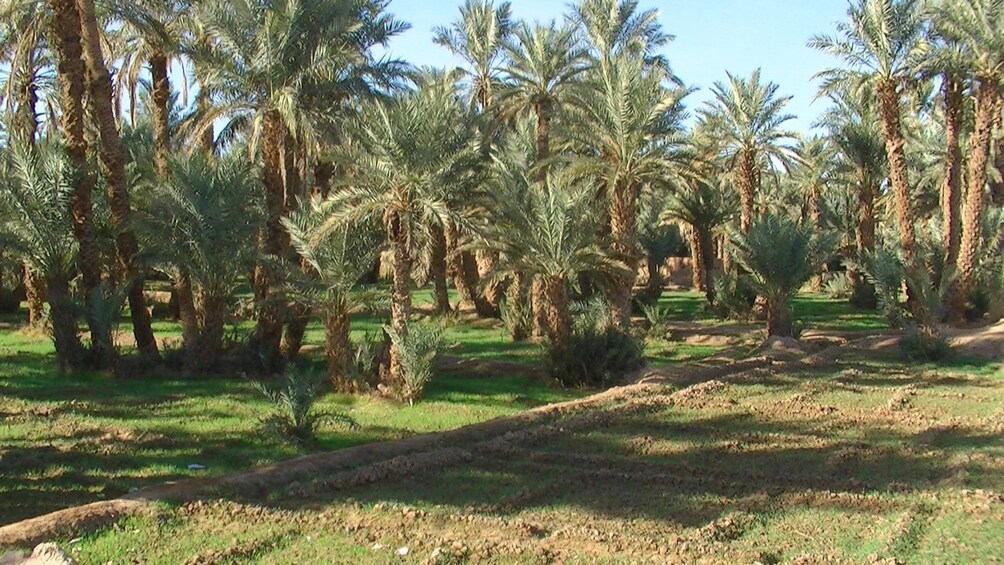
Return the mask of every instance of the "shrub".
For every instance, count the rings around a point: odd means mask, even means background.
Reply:
[[[945,338],[939,333],[928,332],[915,325],[909,325],[900,341],[899,347],[907,360],[913,362],[935,362],[949,358],[953,353],[951,346]]]
[[[516,301],[514,305],[510,299],[503,297],[499,302],[499,307],[500,317],[508,336],[514,341],[522,341],[529,335],[532,325],[532,312],[527,300]]]
[[[824,294],[833,299],[849,299],[853,294],[853,290],[851,282],[847,274],[842,272],[824,276],[823,287]]]
[[[664,334],[670,319],[672,311],[668,306],[655,303],[649,304],[643,303],[639,303],[640,309],[646,321],[646,325],[650,335],[655,335]]]
[[[738,321],[747,321],[752,318],[757,296],[755,292],[744,277],[735,272],[724,272],[714,281],[715,295],[714,309],[719,316]]]
[[[573,313],[575,323],[566,347],[558,348],[548,343],[544,354],[549,373],[562,385],[568,387],[590,386],[599,387],[608,386],[620,381],[628,373],[644,366],[644,347],[641,341],[628,333],[618,329],[610,323],[609,307],[601,299],[594,299],[576,304]]]
[[[312,445],[316,440],[315,433],[320,424],[327,422],[338,422],[353,428],[357,425],[352,418],[344,414],[328,412],[319,412],[314,409],[320,386],[324,379],[320,373],[290,369],[280,379],[278,386],[272,387],[260,382],[252,381],[252,386],[273,402],[274,410],[272,414],[259,420],[259,432],[262,436],[290,442],[302,447]]]
[[[418,322],[408,322],[406,335],[402,335],[389,326],[384,328],[398,352],[403,382],[399,391],[401,398],[411,404],[422,396],[426,385],[432,377],[435,366],[446,345],[443,327],[437,325]]]

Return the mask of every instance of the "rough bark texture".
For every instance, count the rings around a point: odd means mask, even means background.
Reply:
[[[814,181],[811,186],[807,204],[809,220],[816,230],[822,232],[823,228],[822,221],[822,193],[820,184]],[[822,290],[823,282],[821,273],[813,276],[811,282],[811,288],[817,292]]]
[[[571,319],[568,308],[566,281],[558,276],[542,279],[542,286],[547,305],[546,328],[547,336],[551,341],[552,347],[560,351],[568,350],[571,333]]]
[[[283,337],[282,346],[282,354],[288,363],[294,361],[298,358],[299,351],[302,347],[307,325],[309,321],[310,310],[307,306],[297,303],[293,303],[288,306],[290,319]]]
[[[183,342],[186,346],[195,346],[199,335],[198,315],[194,300],[194,294],[189,275],[186,270],[176,267],[173,272],[172,288],[175,294],[182,334]]]
[[[916,254],[915,218],[911,200],[904,138],[901,126],[899,93],[894,82],[885,80],[878,84],[878,92],[883,131],[889,167],[890,178],[904,259],[908,266],[914,265]]]
[[[75,369],[80,368],[82,364],[83,352],[76,330],[76,318],[73,313],[73,307],[68,282],[64,277],[48,277],[46,284],[48,291],[48,300],[50,307],[50,319],[57,359],[61,367]]]
[[[157,170],[162,177],[168,174],[167,167],[171,149],[170,115],[171,93],[171,87],[168,74],[168,59],[166,55],[156,52],[149,60],[149,65],[151,74],[152,88],[151,92],[152,114],[154,125],[154,157]]]
[[[61,91],[61,125],[66,153],[74,171],[71,211],[73,232],[78,244],[78,268],[81,273],[87,323],[96,364],[104,367],[110,363],[113,352],[110,330],[100,322],[95,303],[100,296],[101,276],[101,262],[94,224],[92,198],[96,180],[87,163],[88,144],[85,135],[85,111],[84,100],[86,75],[81,46],[79,14],[74,0],[48,0],[48,5],[53,14],[50,23],[51,42],[58,56],[57,75]]]
[[[855,238],[858,258],[865,257],[874,250],[875,240],[875,196],[877,191],[871,178],[862,178],[858,180],[857,191],[858,222],[855,228]],[[859,271],[852,269],[848,273],[852,288],[851,304],[859,308],[872,309],[877,308],[877,298],[874,285]]]
[[[757,169],[755,156],[751,150],[741,150],[738,163],[739,169],[738,182],[741,201],[741,230],[744,232],[748,231],[752,220],[756,186],[757,184]]]
[[[431,278],[433,282],[436,312],[442,314],[451,312],[447,282],[447,244],[444,230],[441,226],[436,225],[431,228],[432,232],[431,243],[432,247],[430,261]]]
[[[946,246],[944,260],[945,273],[954,269],[960,247],[961,223],[960,213],[962,169],[962,157],[959,139],[959,135],[962,130],[963,108],[962,82],[956,77],[945,77],[943,93],[945,108],[946,154],[944,168],[944,180],[942,185],[940,198],[943,216],[943,240]]]
[[[199,301],[200,305],[200,329],[192,351],[191,369],[209,369],[216,365],[223,350],[223,341],[227,312],[228,302],[226,297],[212,296],[202,294]]]
[[[957,285],[953,292],[954,302],[952,306],[953,312],[960,316],[975,281],[983,235],[982,224],[987,205],[986,186],[990,144],[1000,93],[998,89],[999,77],[986,77],[980,81],[976,97],[976,124],[970,144],[969,173],[969,181],[962,213],[963,225],[957,267]]]
[[[547,301],[545,289],[542,281],[538,279],[534,279],[531,284],[530,293],[531,321],[531,335],[535,338],[541,338],[546,335],[547,319]]]
[[[775,298],[767,302],[766,308],[767,316],[767,326],[768,336],[793,337],[793,325],[786,299]]]
[[[407,339],[408,323],[412,311],[411,281],[413,257],[408,236],[405,232],[400,217],[395,215],[389,226],[389,235],[394,255],[394,262],[391,301],[391,326],[401,339]],[[403,377],[400,356],[397,346],[392,345],[390,354],[389,379],[391,384],[398,384],[403,382]]]
[[[617,327],[623,329],[629,325],[631,310],[632,289],[637,275],[639,256],[637,249],[637,187],[627,182],[622,181],[617,183],[610,197],[610,207],[609,211],[611,232],[614,242],[612,246],[614,255],[626,265],[627,271],[619,276],[610,291],[611,321]]]
[[[476,259],[472,252],[456,249],[460,244],[460,236],[454,228],[448,226],[446,235],[448,245],[452,250],[451,257],[455,285],[462,301],[473,305],[479,317],[489,318],[498,316],[497,311],[479,291],[480,278]]]
[[[351,361],[352,357],[350,334],[350,320],[348,314],[343,311],[337,311],[325,314],[323,322],[324,326],[324,348],[327,364],[328,375],[336,391],[344,393],[350,393],[355,392],[352,381],[345,372]]]
[[[128,283],[128,300],[137,348],[144,355],[158,356],[157,344],[151,326],[151,320],[143,292],[144,270],[139,261],[139,248],[137,240],[129,225],[131,210],[124,169],[125,157],[115,117],[111,78],[105,64],[98,25],[93,0],[76,0],[81,26],[81,40],[87,66],[87,80],[91,112],[100,133],[101,142],[99,156],[107,189],[112,226],[116,233],[115,239],[118,262]]]
[[[23,264],[24,283],[28,313],[28,326],[34,328],[41,327],[45,319],[44,306],[46,299],[46,291],[44,279],[29,268],[27,264]]]
[[[264,253],[275,258],[284,258],[287,247],[286,235],[280,221],[285,211],[285,185],[282,173],[284,164],[282,147],[286,129],[279,115],[273,112],[265,116],[263,126],[262,158],[264,163],[263,178],[266,193],[266,225],[259,243]],[[255,294],[259,304],[258,319],[250,344],[263,359],[266,369],[273,372],[279,371],[283,363],[280,349],[286,305],[272,295],[273,274],[263,265],[258,265],[255,274]]]
[[[712,233],[707,230],[695,230],[699,260],[695,262],[694,267],[695,271],[699,269],[703,272],[702,278],[703,288],[708,304],[713,306],[715,302],[714,267],[714,239]]]

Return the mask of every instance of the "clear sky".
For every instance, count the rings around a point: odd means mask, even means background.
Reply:
[[[658,9],[664,30],[677,37],[665,50],[674,71],[688,85],[702,89],[688,99],[690,108],[700,107],[708,96],[707,89],[716,81],[725,79],[725,71],[746,76],[758,67],[762,68],[763,77],[780,84],[780,93],[794,96],[788,110],[799,117],[792,124],[793,129],[805,132],[818,114],[824,109],[825,100],[812,104],[818,88],[811,78],[815,73],[835,63],[829,56],[805,47],[811,35],[834,32],[834,23],[845,18],[847,0],[640,0],[641,7]],[[412,24],[413,28],[393,41],[390,52],[416,65],[453,66],[457,64],[447,51],[432,42],[432,28],[437,25],[447,25],[458,17],[462,0],[391,0],[390,9],[396,16]],[[515,17],[531,21],[559,19],[567,12],[568,0],[511,0]]]

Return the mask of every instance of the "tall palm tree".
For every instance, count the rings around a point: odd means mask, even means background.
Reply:
[[[571,18],[579,27],[589,46],[594,59],[602,66],[609,64],[613,59],[623,55],[642,57],[648,66],[660,66],[676,81],[665,58],[657,54],[657,50],[672,41],[674,37],[664,32],[658,20],[658,11],[654,9],[639,11],[639,2],[635,0],[581,0],[572,6]]]
[[[761,73],[759,68],[747,78],[737,77],[727,72],[728,83],[716,82],[711,90],[713,98],[701,112],[701,118],[706,128],[723,139],[724,159],[732,171],[741,196],[741,227],[744,232],[752,222],[755,197],[763,171],[774,166],[776,161],[787,162],[793,154],[790,141],[796,137],[795,133],[781,127],[795,116],[783,112],[791,96],[778,96],[779,86],[772,82],[761,83]]]
[[[848,21],[837,23],[837,34],[833,36],[817,36],[810,40],[809,45],[835,56],[846,64],[847,68],[830,69],[818,74],[825,79],[823,90],[828,91],[842,83],[872,91],[877,98],[886,148],[892,192],[895,200],[900,240],[906,262],[913,268],[917,255],[915,228],[915,213],[911,201],[908,164],[905,151],[905,140],[901,122],[903,89],[915,79],[914,67],[911,57],[922,36],[923,22],[919,0],[854,0],[848,10]]]
[[[400,339],[407,340],[407,323],[412,311],[411,286],[416,251],[428,225],[456,225],[465,223],[459,212],[448,207],[448,187],[468,182],[480,159],[466,112],[457,96],[450,75],[425,76],[418,91],[397,95],[388,102],[368,103],[359,117],[348,124],[348,141],[337,149],[339,162],[352,165],[350,172],[341,182],[346,186],[332,197],[331,216],[325,226],[332,228],[344,222],[380,222],[393,253],[393,278],[391,298],[391,328]],[[390,379],[395,385],[401,381],[400,353],[395,346],[391,348]]]
[[[497,94],[503,87],[503,72],[506,62],[506,45],[515,28],[510,2],[504,1],[497,3],[493,0],[466,0],[460,9],[460,17],[449,26],[440,26],[434,29],[434,41],[465,62],[460,70],[463,75],[470,105],[476,110],[476,122],[481,131],[481,153],[484,166],[489,166],[492,147],[500,125]],[[462,234],[451,228],[446,235],[450,245],[456,286],[462,299],[473,303],[480,317],[496,316],[498,295],[497,288],[485,288],[480,283],[480,274],[491,269],[495,254],[489,250],[481,251],[477,257],[469,250],[464,249]]]
[[[838,158],[836,176],[845,184],[850,187],[855,196],[856,211],[855,236],[856,256],[849,271],[852,288],[852,304],[862,308],[874,309],[878,304],[874,286],[859,266],[863,260],[874,252],[876,241],[876,222],[875,207],[881,185],[886,177],[886,153],[881,133],[875,124],[874,113],[866,101],[853,97],[834,94],[831,98],[837,105],[822,118],[821,125],[826,127]]]
[[[553,22],[549,24],[521,25],[514,32],[514,40],[508,47],[510,62],[506,69],[509,85],[501,94],[500,100],[509,115],[518,116],[530,113],[535,117],[536,153],[536,179],[543,185],[547,174],[547,161],[550,156],[550,138],[551,122],[563,105],[568,103],[577,78],[586,70],[586,50],[578,41],[573,28],[567,27],[558,28]]]
[[[0,242],[5,247],[16,250],[34,272],[45,280],[50,311],[50,319],[57,359],[62,367],[79,368],[84,364],[83,350],[76,329],[76,318],[70,292],[70,283],[75,271],[74,263],[77,247],[71,227],[71,204],[74,188],[71,181],[73,172],[61,147],[47,140],[34,148],[25,142],[15,142],[0,170],[0,204],[4,219],[0,223]]]
[[[115,231],[116,254],[118,262],[128,286],[128,299],[136,346],[142,354],[158,357],[159,353],[143,291],[144,269],[140,262],[137,238],[130,225],[132,211],[125,176],[125,153],[122,147],[116,116],[111,77],[105,62],[102,45],[101,28],[98,21],[93,0],[76,0],[80,20],[81,40],[87,72],[88,99],[92,116],[100,135],[99,159],[108,196],[112,227]]]
[[[959,318],[976,278],[983,236],[983,224],[987,202],[987,171],[993,131],[1000,111],[1001,81],[1004,76],[1004,0],[952,0],[935,5],[934,13],[937,30],[948,41],[957,42],[963,55],[963,62],[966,74],[974,79],[975,96],[975,123],[970,145],[968,185],[962,210],[962,232],[957,267],[957,278],[951,303],[954,318]]]
[[[72,178],[71,214],[74,235],[78,246],[77,263],[81,274],[87,324],[96,365],[108,365],[113,352],[110,328],[100,320],[98,302],[101,298],[101,260],[95,228],[92,197],[97,180],[88,163],[89,144],[85,136],[86,115],[85,96],[87,78],[81,39],[81,20],[75,0],[46,0],[50,13],[49,30],[57,61],[56,73],[60,88],[60,115],[62,138],[69,162],[74,171]]]
[[[371,51],[408,27],[385,12],[387,0],[354,0],[346,3],[323,0],[249,0],[225,1],[219,0],[200,4],[197,8],[198,25],[208,36],[207,46],[193,54],[204,74],[202,87],[211,95],[214,105],[202,113],[194,133],[198,136],[212,127],[219,118],[227,120],[220,135],[225,139],[243,131],[249,141],[252,158],[261,155],[266,198],[267,221],[261,240],[264,253],[284,260],[288,254],[288,240],[280,220],[305,191],[297,160],[305,158],[301,152],[317,147],[318,133],[312,116],[320,108],[340,108],[355,94],[369,91],[376,85],[393,85],[404,68],[398,60],[376,60]],[[286,305],[269,294],[275,275],[260,267],[255,275],[255,291],[261,307],[253,341],[268,365],[276,369],[281,363],[280,347]]]
[[[665,88],[667,73],[659,67],[646,68],[644,61],[639,57],[624,55],[599,68],[577,95],[573,113],[568,121],[567,134],[572,141],[587,149],[585,156],[574,159],[574,170],[597,179],[607,200],[610,232],[613,238],[613,249],[617,259],[629,267],[629,271],[610,288],[610,297],[612,321],[618,327],[625,327],[630,317],[632,288],[636,278],[639,259],[637,229],[638,199],[643,186],[664,183],[666,178],[680,162],[684,154],[683,121],[686,115],[682,100],[690,91],[683,88]]]

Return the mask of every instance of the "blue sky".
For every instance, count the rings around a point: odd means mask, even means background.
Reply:
[[[780,84],[780,94],[795,96],[788,109],[799,117],[792,124],[793,129],[806,132],[815,118],[824,109],[825,101],[813,103],[817,88],[812,75],[835,62],[829,57],[806,47],[807,40],[817,33],[832,33],[835,22],[843,19],[846,13],[847,0],[640,0],[641,8],[657,8],[665,31],[677,37],[664,51],[674,70],[687,84],[702,89],[688,99],[690,108],[700,107],[708,96],[707,90],[715,81],[724,80],[726,71],[745,76],[761,66],[764,78]],[[393,41],[389,52],[417,65],[452,66],[458,64],[447,51],[432,42],[432,28],[437,25],[446,25],[458,17],[461,0],[391,0],[390,11],[414,27]],[[558,19],[567,11],[567,0],[511,0],[515,17],[532,21]]]

